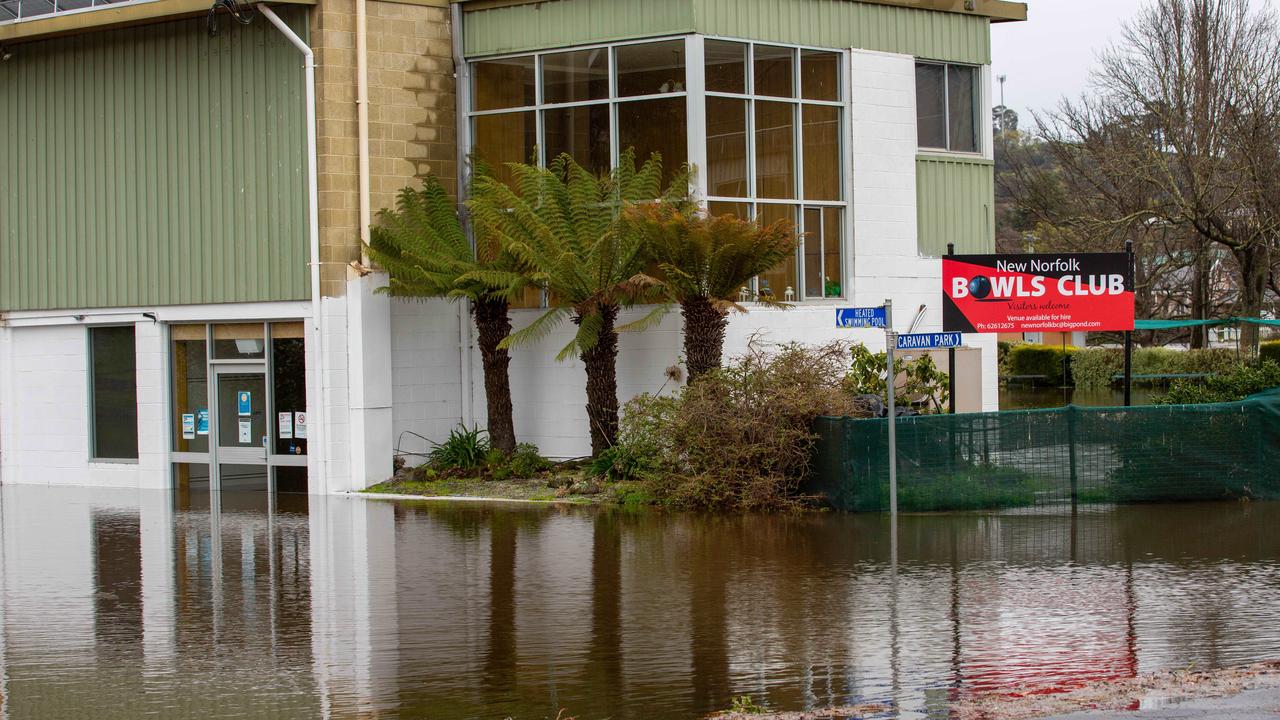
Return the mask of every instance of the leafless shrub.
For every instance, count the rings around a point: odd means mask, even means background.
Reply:
[[[838,342],[811,348],[791,343],[770,349],[754,338],[746,353],[672,396],[639,395],[625,407],[620,440],[627,452],[640,459],[645,481],[659,501],[684,509],[730,509],[754,511],[786,509],[796,506],[796,489],[808,471],[814,441],[813,420],[820,415],[868,416],[870,410],[840,388],[848,367],[848,347]]]

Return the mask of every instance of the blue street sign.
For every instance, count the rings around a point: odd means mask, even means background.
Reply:
[[[870,307],[866,308],[836,308],[836,328],[884,328],[886,324],[886,313],[884,307]]]
[[[962,343],[962,333],[956,332],[945,332],[943,333],[931,333],[905,334],[897,336],[896,350],[919,350],[960,347]]]

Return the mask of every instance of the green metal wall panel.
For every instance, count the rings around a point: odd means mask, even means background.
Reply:
[[[844,0],[692,0],[695,10],[695,23],[699,31],[714,35],[835,48],[853,48],[906,54],[925,58],[985,64],[990,62],[989,23],[987,18],[942,12],[934,12]]]
[[[692,0],[647,0],[640,2],[629,0],[555,0],[548,2],[502,7],[466,12],[463,23],[465,53],[474,56],[611,41],[694,31]]]
[[[984,17],[919,10],[845,0],[655,0],[635,3],[630,0],[554,0],[542,3],[511,6],[467,12],[464,17],[465,53],[474,56],[694,31],[712,35],[837,48],[856,48],[907,54],[925,58],[984,64],[990,63],[989,21]]]
[[[0,65],[0,269],[0,310],[111,307],[301,299],[308,297],[304,92],[301,55],[266,21],[243,27],[224,18],[219,36],[209,39],[203,18],[76,35],[12,47],[13,57]],[[300,32],[306,26],[304,9],[280,11]]]
[[[990,161],[920,156],[917,163],[918,248],[922,256],[942,256],[949,242],[955,243],[957,253],[994,253],[994,166]]]

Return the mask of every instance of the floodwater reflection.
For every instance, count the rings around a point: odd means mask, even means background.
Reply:
[[[168,493],[6,486],[0,488],[0,680],[4,717],[554,718],[562,708],[576,718],[689,718],[727,707],[737,694],[781,710],[873,701],[891,703],[899,716],[943,718],[960,695],[1045,689],[1171,667],[1232,665],[1280,657],[1280,504],[1207,504],[1104,508],[1073,514],[1022,513],[903,516],[895,563],[885,516],[723,517],[546,507],[364,501],[359,498],[226,496],[221,503],[175,502]]]

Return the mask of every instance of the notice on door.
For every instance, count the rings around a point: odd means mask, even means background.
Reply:
[[[208,409],[199,409],[196,414],[196,435],[206,436],[209,435],[209,413]]]
[[[280,412],[278,415],[278,437],[281,439],[293,439],[293,412]]]
[[[241,420],[238,423],[238,442],[243,445],[247,445],[252,443],[252,420]]]
[[[181,421],[182,439],[190,440],[194,439],[196,435],[196,417],[194,413],[182,414]]]
[[[305,412],[296,412],[294,415],[294,439],[307,439],[307,420]]]
[[[240,416],[249,416],[252,414],[251,401],[251,391],[239,391],[237,396],[238,414]]]

